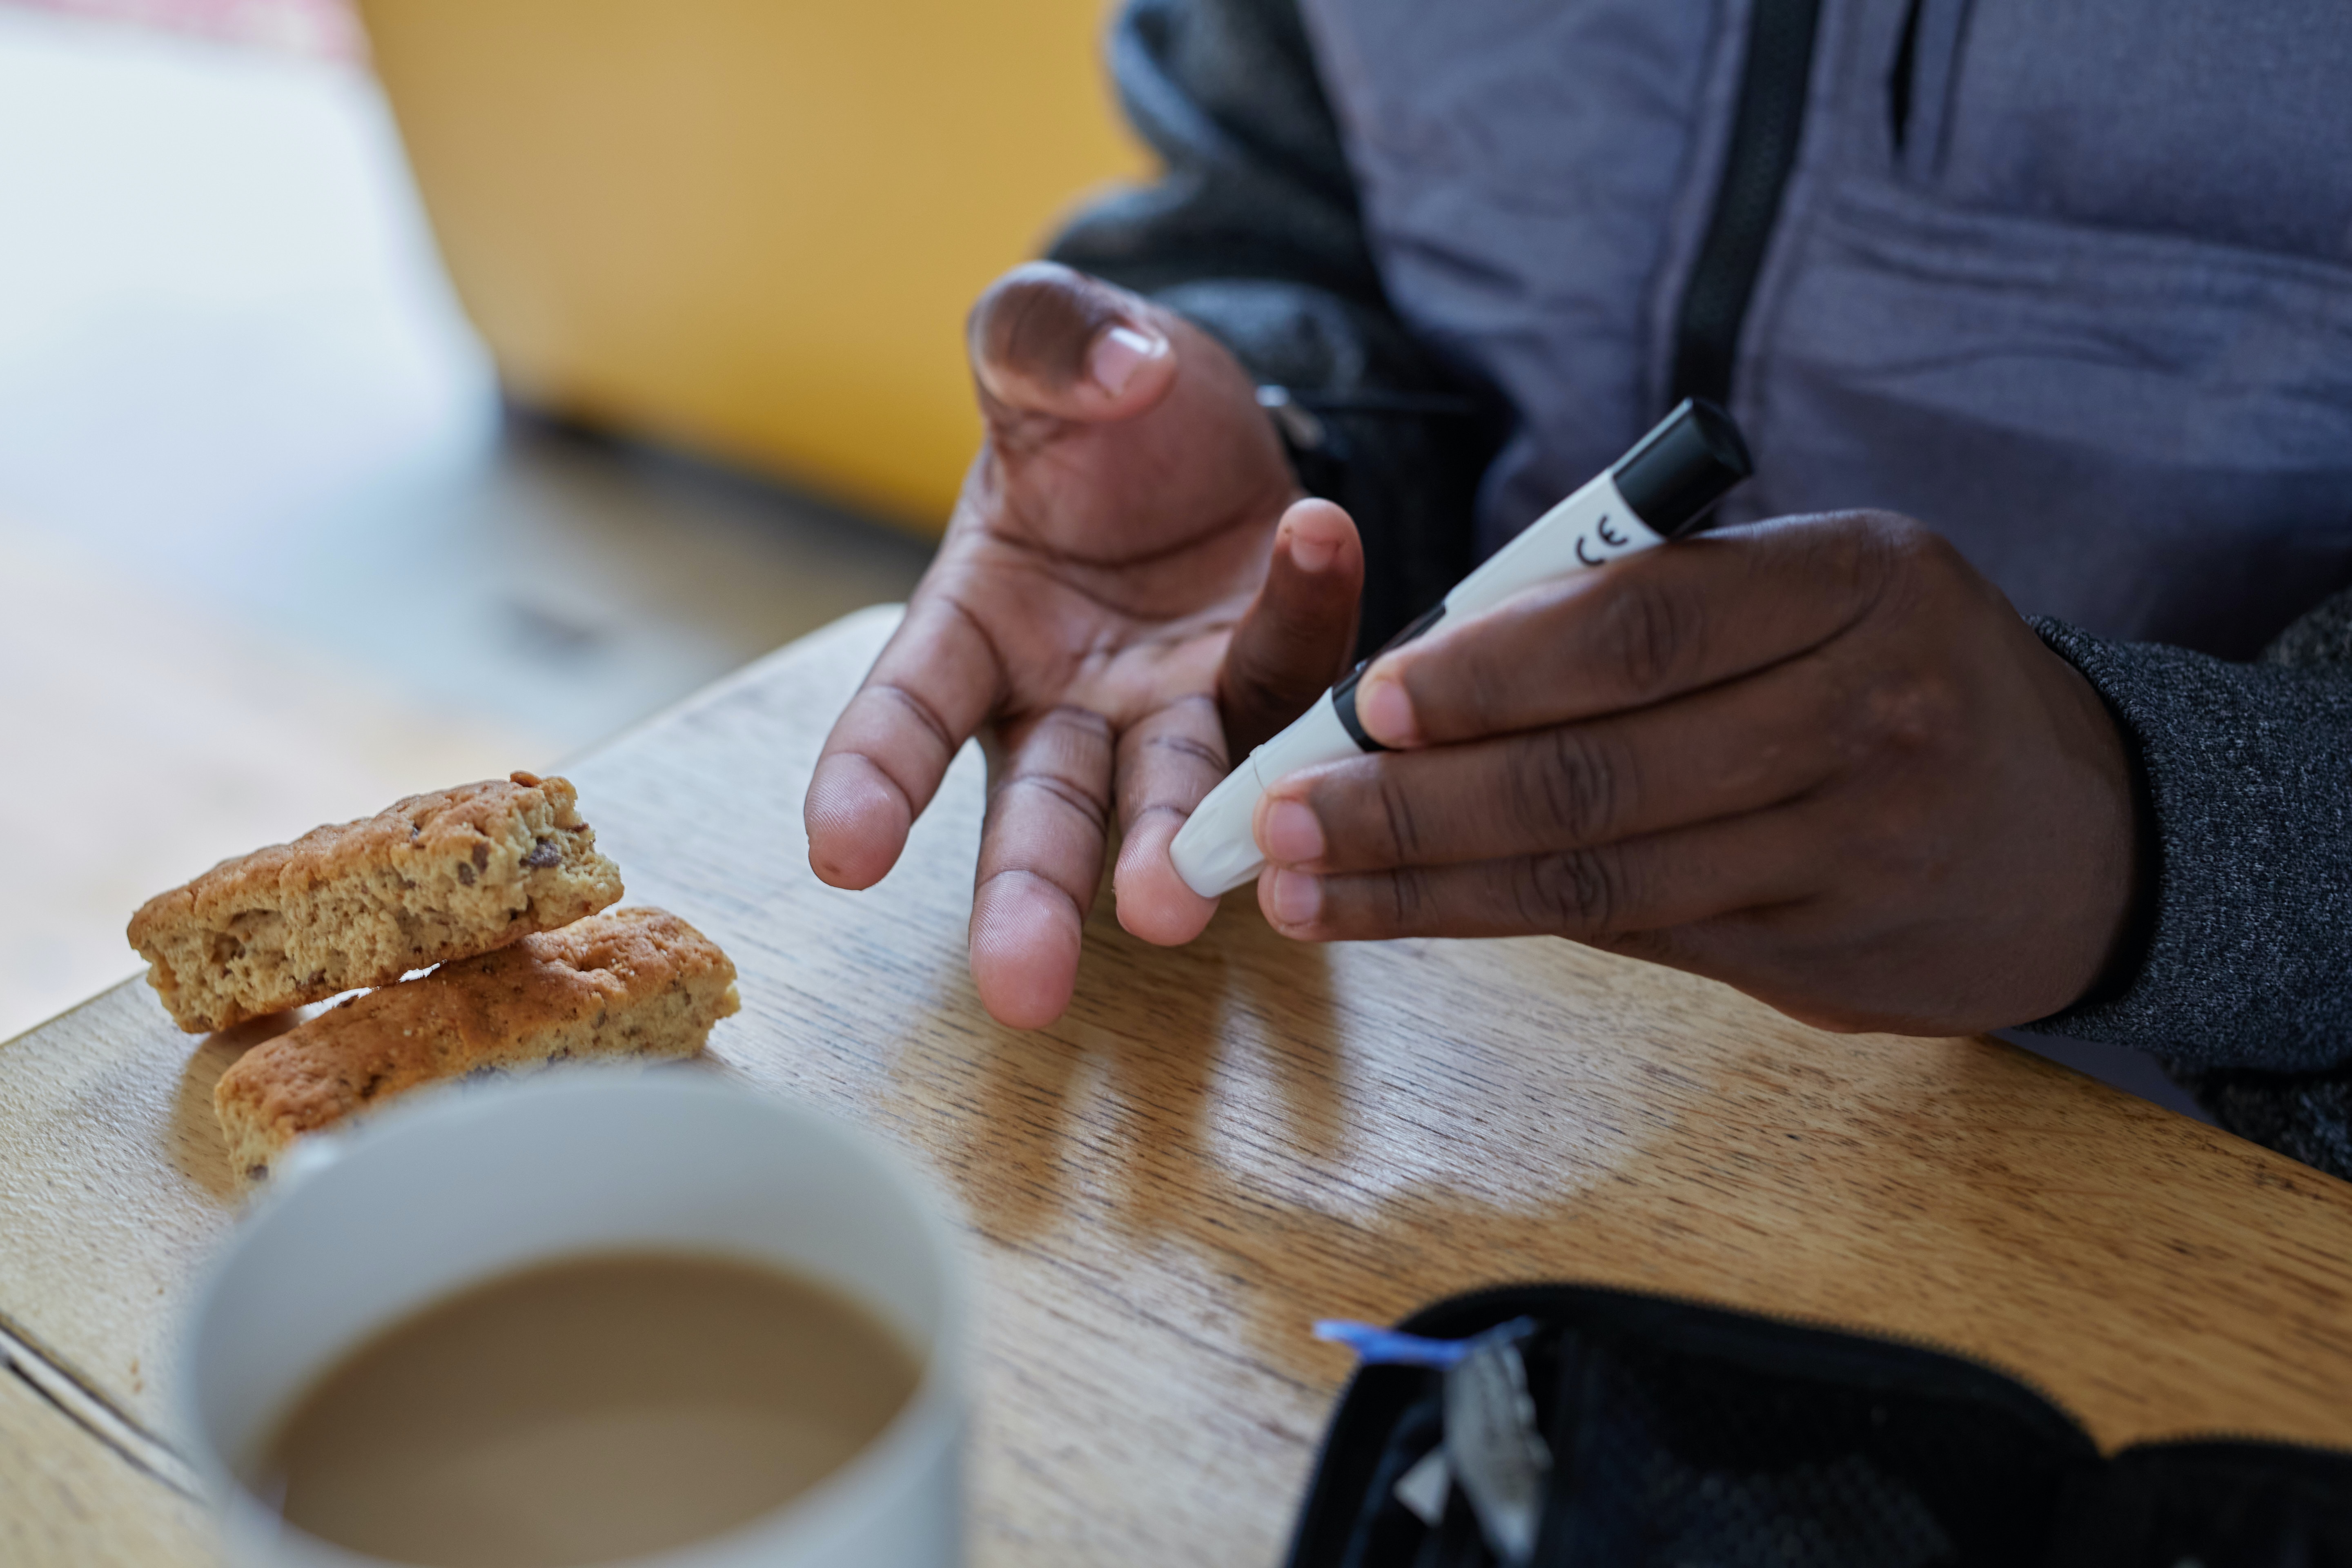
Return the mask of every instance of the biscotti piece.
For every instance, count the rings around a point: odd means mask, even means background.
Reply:
[[[479,783],[404,799],[372,818],[313,830],[298,840],[223,862],[190,883],[150,900],[131,920],[126,935],[150,964],[149,981],[182,1029],[202,1033],[357,988],[389,985],[409,972],[495,950],[534,932],[559,928],[617,902],[624,890],[618,868],[598,852],[569,781],[516,773],[508,780]]]
[[[595,915],[556,931],[532,935],[496,952],[444,965],[428,975],[355,997],[247,1052],[218,1080],[214,1100],[234,1169],[256,1181],[293,1141],[417,1087],[485,1071],[523,1072],[558,1061],[632,1056],[656,1058],[689,1056],[700,1048],[714,1023],[740,1010],[735,968],[719,948],[686,921],[657,908],[637,907]]]

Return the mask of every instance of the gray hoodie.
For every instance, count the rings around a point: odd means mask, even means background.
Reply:
[[[2101,691],[2135,749],[2148,823],[2148,900],[2134,960],[2116,988],[2033,1028],[2157,1051],[2232,1127],[2342,1174],[2352,1171],[2352,18],[2327,0],[1132,0],[1111,39],[1129,113],[1168,163],[1159,184],[1104,200],[1072,224],[1054,254],[1187,312],[1318,417],[1292,426],[1302,480],[1357,512],[1371,565],[1365,637],[1374,644],[1689,392],[1726,400],[1749,434],[1760,465],[1733,519],[1868,505],[1907,512],[1945,532]]]

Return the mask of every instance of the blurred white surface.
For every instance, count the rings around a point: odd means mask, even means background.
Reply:
[[[814,504],[678,460],[508,428],[489,366],[447,289],[380,95],[361,67],[0,6],[0,1039],[138,966],[120,931],[137,902],[220,858],[457,780],[550,764],[780,643],[863,605],[905,595],[927,547]]]
[[[0,713],[11,758],[0,775],[0,1038],[59,1010],[140,967],[121,934],[131,910],[146,898],[227,855],[288,837],[319,822],[364,815],[413,790],[533,765],[536,743],[499,726],[425,712],[357,670],[269,637],[222,626],[142,585],[127,584],[86,557],[24,531],[0,527]]]

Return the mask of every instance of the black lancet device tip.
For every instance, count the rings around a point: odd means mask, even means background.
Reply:
[[[1753,474],[1753,463],[1741,434],[1728,415],[1713,402],[1694,398],[1684,401],[1609,471],[1626,504],[1654,532],[1670,539],[1696,531],[1707,510],[1731,489]]]

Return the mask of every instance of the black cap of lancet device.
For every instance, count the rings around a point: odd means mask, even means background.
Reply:
[[[1657,534],[1670,539],[1696,531],[1704,515],[1717,500],[1753,472],[1752,460],[1737,426],[1722,408],[1704,399],[1686,399],[1609,470],[1618,490],[1633,511]]]

